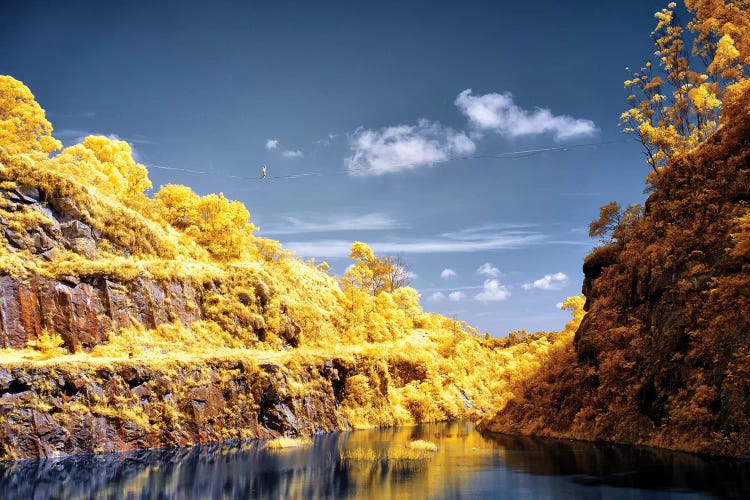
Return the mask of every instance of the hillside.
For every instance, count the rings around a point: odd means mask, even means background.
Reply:
[[[539,372],[514,386],[515,396],[504,409],[483,424],[494,431],[634,443],[712,454],[743,455],[750,453],[750,235],[750,87],[746,79],[730,88],[724,96],[719,130],[698,147],[673,159],[651,179],[653,191],[646,201],[643,215],[618,231],[614,239],[591,253],[584,262],[586,315],[571,344],[558,346]]]
[[[24,84],[4,75],[0,79],[0,346],[0,459],[54,456],[63,454],[191,444],[243,438],[310,434],[315,432],[477,417],[512,396],[506,391],[510,378],[532,373],[557,337],[570,339],[581,317],[582,298],[572,298],[565,304],[576,315],[563,334],[537,334],[514,342],[484,338],[463,323],[422,311],[417,291],[398,282],[399,267],[387,257],[379,258],[363,243],[352,244],[353,265],[341,279],[328,274],[326,263],[303,262],[272,240],[256,237],[246,207],[221,195],[199,196],[186,186],[166,185],[151,195],[147,169],[133,159],[128,143],[95,135],[62,150],[42,109]]]

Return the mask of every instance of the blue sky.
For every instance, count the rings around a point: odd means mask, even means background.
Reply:
[[[415,275],[412,285],[422,292],[424,308],[466,321],[480,330],[500,337],[515,329],[558,330],[569,316],[555,308],[565,297],[580,293],[582,260],[595,244],[585,232],[600,206],[614,199],[623,205],[642,201],[646,166],[637,143],[617,130],[618,115],[625,109],[624,66],[639,66],[653,51],[649,37],[660,2],[543,1],[529,2],[469,1],[290,2],[174,2],[12,1],[0,2],[0,71],[26,82],[46,110],[58,137],[68,146],[88,134],[115,135],[131,143],[155,184],[185,183],[199,193],[220,192],[247,205],[260,234],[278,239],[302,256],[328,261],[339,275],[348,266],[347,249],[353,240],[369,242],[378,253],[401,254]],[[490,158],[506,152],[551,149],[533,154]],[[270,180],[258,180],[262,163],[268,166]]]

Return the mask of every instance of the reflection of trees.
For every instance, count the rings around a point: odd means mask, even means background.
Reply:
[[[478,433],[462,422],[382,429],[317,436],[312,447],[277,451],[264,449],[258,442],[212,445],[181,449],[145,450],[120,454],[69,457],[58,460],[33,460],[0,464],[0,491],[5,498],[334,498],[361,497],[384,498],[447,498],[465,495],[467,491],[513,492],[517,487],[539,492],[579,494],[578,483],[643,488],[700,490],[723,496],[747,495],[750,491],[750,465],[728,460],[709,460],[697,456],[657,450]],[[437,443],[438,450],[430,459],[408,467],[385,461],[349,461],[340,459],[340,450],[363,448],[377,451],[399,446],[419,438]]]

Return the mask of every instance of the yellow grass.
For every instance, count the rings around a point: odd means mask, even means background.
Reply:
[[[308,437],[299,437],[295,438],[287,437],[281,437],[272,439],[265,443],[265,447],[269,449],[278,449],[299,448],[309,446],[312,444],[312,440]]]
[[[437,445],[429,441],[423,440],[413,440],[415,441],[410,441],[406,443],[405,447],[408,449],[413,450],[423,451],[436,452],[438,449]]]

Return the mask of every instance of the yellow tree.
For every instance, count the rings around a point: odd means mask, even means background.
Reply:
[[[669,159],[691,150],[706,140],[718,127],[723,97],[736,85],[745,80],[750,62],[750,0],[725,1],[717,0],[685,0],[685,6],[695,17],[684,27],[679,23],[675,14],[676,3],[672,2],[665,8],[655,14],[657,24],[653,34],[657,59],[655,63],[648,61],[625,81],[625,87],[631,90],[628,100],[632,107],[620,116],[624,132],[635,134],[643,146],[647,161],[655,173],[667,166]],[[693,43],[690,52],[685,45],[692,37]]]
[[[127,142],[102,136],[88,136],[79,144],[66,148],[53,159],[53,164],[61,170],[69,173],[80,179],[97,187],[100,192],[113,196],[133,208],[140,208],[148,203],[148,199],[145,195],[145,191],[152,187],[146,167],[133,159],[131,147]]]
[[[0,75],[0,145],[12,154],[37,152],[44,153],[49,153],[63,147],[60,142],[52,137],[52,126],[45,116],[44,110],[39,106],[29,88],[21,82],[9,76]]]
[[[623,211],[620,205],[613,201],[601,207],[599,219],[591,222],[589,226],[589,237],[599,237],[605,243],[615,240],[621,240],[641,215],[642,209],[641,204],[631,204]]]
[[[160,216],[175,228],[180,229],[209,251],[214,258],[221,261],[228,261],[239,259],[254,246],[255,240],[252,234],[256,227],[248,221],[250,214],[242,203],[229,200],[222,195],[211,194],[201,197],[192,191],[189,187],[177,185],[165,185],[154,196]]]
[[[408,285],[410,281],[410,273],[402,259],[388,256],[381,258],[376,257],[372,249],[363,242],[354,242],[350,250],[350,258],[356,262],[347,270],[342,280],[345,287],[355,287],[366,291],[371,295],[376,295],[383,291],[390,292]]]

